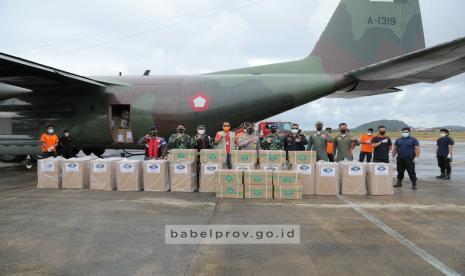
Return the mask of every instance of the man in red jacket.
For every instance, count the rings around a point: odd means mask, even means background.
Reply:
[[[155,125],[154,127],[150,129],[149,134],[146,135],[139,140],[139,144],[145,144],[145,158],[146,160],[151,159],[159,159],[164,158],[167,156],[168,152],[168,145],[165,139],[161,137],[158,136],[160,131],[158,129]]]

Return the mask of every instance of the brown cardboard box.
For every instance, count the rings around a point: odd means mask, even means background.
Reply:
[[[255,164],[249,163],[250,164],[242,163],[233,163],[232,165],[232,169],[235,170],[245,171],[250,170],[254,170],[255,168]]]
[[[276,185],[278,186],[274,186],[274,198],[276,199],[297,200],[301,200],[303,196],[303,187],[300,185]]]
[[[170,175],[171,191],[174,192],[192,192],[196,189],[197,185],[196,176],[196,162],[177,162],[169,164],[170,171]]]
[[[143,162],[143,181],[144,191],[160,191],[164,192],[170,190],[169,181],[169,165],[167,160],[147,160]]]
[[[225,163],[226,161],[226,151],[224,150],[207,149],[203,149],[200,153],[200,161],[203,163]]]
[[[289,151],[288,154],[288,159],[290,164],[315,164],[316,162],[316,152],[314,151]]]
[[[315,194],[318,195],[339,195],[339,164],[330,162],[320,162],[322,161],[316,163],[316,171]]]
[[[38,181],[37,188],[61,188],[62,180],[62,172],[61,165],[64,158],[52,158],[40,159],[37,161],[38,177]]]
[[[286,152],[282,150],[260,150],[259,153],[259,160],[260,164],[282,164],[286,163]]]
[[[215,175],[217,171],[222,169],[222,163],[201,163],[200,174],[200,183],[199,192],[216,192],[216,190]]]
[[[273,185],[276,186],[282,185],[281,186],[287,185],[302,186],[302,178],[300,172],[293,170],[295,171],[280,171],[278,170],[273,172]]]
[[[273,197],[273,186],[271,185],[245,185],[244,188],[245,198],[252,199],[272,199]]]
[[[223,198],[244,198],[244,186],[242,181],[243,173],[242,171],[232,170],[218,170],[215,175],[216,189],[216,196]]]
[[[85,189],[90,187],[90,161],[95,158],[85,157],[80,158],[73,158],[64,160],[62,164],[62,177],[63,175],[62,184],[62,188]]]
[[[90,190],[116,190],[116,174],[115,170],[116,166],[116,161],[122,160],[120,158],[109,158],[105,159],[95,159],[90,161]]]
[[[258,156],[257,155],[257,150],[231,150],[231,162],[233,163],[252,164],[256,164]]]
[[[315,164],[294,164],[292,168],[297,171],[300,172],[302,179],[303,193],[306,195],[314,195],[315,193],[315,178],[316,180],[315,174],[316,176],[315,169]]]
[[[366,172],[364,163],[352,162],[340,162],[341,170],[341,194],[348,195],[367,195],[366,182]]]
[[[252,170],[248,171],[244,171],[244,183],[246,186],[251,185],[270,185],[270,187],[273,183],[273,171],[259,170]]]
[[[141,191],[143,186],[142,183],[142,160],[134,160],[124,159],[116,162],[116,176],[117,190],[122,191]]]
[[[124,143],[125,141],[125,129],[122,129],[120,128],[116,130],[116,139],[117,143]]]
[[[134,142],[133,138],[133,134],[132,129],[125,129],[125,142],[128,143],[132,143]]]
[[[286,169],[284,164],[266,164],[260,163],[259,168],[261,170],[266,170],[273,171]]]
[[[170,150],[169,151],[169,159],[170,163],[173,163],[192,162],[197,160],[197,150],[195,149],[172,149]]]
[[[394,195],[393,180],[393,170],[392,165],[383,163],[368,163],[367,166],[368,179],[367,183],[368,195]]]

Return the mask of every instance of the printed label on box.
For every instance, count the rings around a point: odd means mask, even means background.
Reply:
[[[66,172],[79,172],[79,165],[80,164],[72,162],[74,163],[66,163],[66,164],[65,168]]]
[[[241,171],[250,170],[250,167],[248,166],[237,166],[236,169],[237,171]]]
[[[271,171],[279,170],[280,168],[280,167],[276,165],[276,166],[267,165],[266,167],[265,165],[263,169],[268,171],[273,170]]]
[[[98,173],[103,173],[107,172],[107,164],[105,163],[94,163],[93,168],[93,172]]]
[[[388,175],[389,171],[389,167],[385,165],[375,165],[375,175],[381,175],[379,176]]]
[[[54,172],[55,170],[55,166],[53,162],[51,161],[47,161],[49,162],[42,162],[41,165],[41,171],[44,172]]]
[[[123,173],[134,173],[134,165],[129,163],[123,163],[121,164],[120,165],[120,171]]]
[[[122,134],[118,134],[117,137],[117,141],[119,142],[123,142],[124,140],[123,135]]]
[[[310,175],[312,174],[312,167],[308,165],[297,165],[297,171],[298,171],[303,174]]]
[[[147,168],[147,173],[160,174],[161,172],[161,170],[160,165],[156,164],[147,164],[146,170]]]
[[[336,175],[336,168],[332,167],[321,167],[320,172],[320,176],[329,177],[335,177]]]
[[[362,166],[356,165],[351,165],[349,166],[348,175],[351,176],[360,176],[364,174],[364,170]]]
[[[187,165],[183,164],[179,164],[175,165],[175,170],[174,170],[176,174],[186,174],[188,173],[188,169]]]
[[[204,170],[204,174],[209,175],[215,174],[215,172],[219,170],[219,164],[215,165],[205,165]]]

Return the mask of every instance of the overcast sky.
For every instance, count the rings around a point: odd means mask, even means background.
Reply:
[[[338,4],[338,0],[178,0],[148,0],[98,1],[86,0],[74,1],[52,0],[0,0],[0,51],[82,75],[117,75],[120,71],[127,75],[142,74],[145,69],[151,69],[153,74],[192,74],[299,59],[309,54]],[[279,115],[275,119],[299,122],[307,129],[313,127],[315,120],[322,120],[332,126],[343,120],[353,127],[365,122],[378,119],[400,119],[416,127],[429,127],[445,125],[465,125],[465,76],[462,75],[434,85],[417,85],[404,88],[405,92],[394,94],[349,100],[339,99],[322,99]],[[421,0],[422,11],[427,47],[465,36],[465,0]]]

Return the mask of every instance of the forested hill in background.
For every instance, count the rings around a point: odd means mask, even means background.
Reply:
[[[363,124],[359,126],[354,129],[351,130],[356,131],[365,131],[369,128],[374,128],[372,129],[377,130],[378,126],[383,125],[385,126],[388,131],[396,131],[400,130],[405,127],[411,127],[404,122],[399,120],[376,120],[378,121],[374,121]]]

